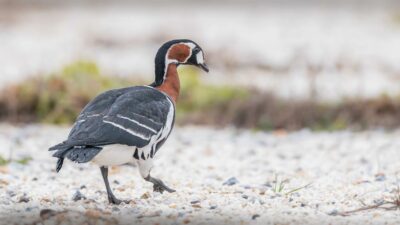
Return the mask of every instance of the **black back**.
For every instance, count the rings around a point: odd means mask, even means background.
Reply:
[[[111,90],[104,93],[98,96],[87,105],[80,114],[69,135],[68,139],[64,142],[49,149],[54,150],[66,149],[78,146],[102,146],[112,144],[121,144],[140,148],[149,144],[151,137],[161,131],[167,121],[167,116],[172,103],[166,95],[159,91],[153,88],[144,86],[136,86],[127,88]]]

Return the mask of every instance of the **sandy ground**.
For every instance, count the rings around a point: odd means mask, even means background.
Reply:
[[[135,223],[152,224],[347,224],[400,224],[400,210],[374,209],[351,213],[344,212],[367,206],[388,203],[381,206],[389,208],[395,206],[392,202],[399,196],[398,190],[400,166],[400,132],[368,131],[357,133],[347,131],[314,133],[309,131],[301,131],[292,133],[278,132],[267,133],[226,129],[220,130],[201,127],[178,127],[161,150],[152,173],[177,190],[177,193],[152,193],[152,185],[143,180],[134,166],[128,165],[111,168],[110,181],[116,195],[124,199],[131,199],[132,203],[116,206],[108,204],[100,172],[96,165],[66,163],[59,174],[54,173],[55,159],[51,158],[47,148],[63,139],[67,134],[68,128],[33,125],[18,127],[2,124],[0,128],[0,155],[7,158],[11,155],[13,162],[0,167],[0,224],[24,223],[61,224],[85,223],[90,224],[131,224]],[[33,158],[26,164],[17,161],[27,157]]]

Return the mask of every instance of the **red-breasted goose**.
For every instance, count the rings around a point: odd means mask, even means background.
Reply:
[[[176,191],[167,186],[159,179],[150,176],[150,171],[153,165],[153,159],[159,149],[167,139],[174,125],[175,111],[175,104],[179,95],[180,85],[177,68],[181,64],[195,65],[208,72],[208,68],[204,61],[204,55],[200,46],[191,40],[181,39],[167,42],[160,47],[155,58],[155,80],[150,86],[137,86],[111,90],[105,92],[99,95],[86,105],[78,117],[66,141],[52,147],[48,150],[56,152],[52,155],[58,159],[56,168],[57,172],[62,168],[64,157],[78,163],[94,162],[100,166],[101,171],[107,191],[109,203],[118,204],[122,201],[117,199],[112,192],[108,180],[108,166],[119,165],[133,161],[137,163],[142,177],[153,184],[154,191],[161,192],[165,191],[172,192]]]

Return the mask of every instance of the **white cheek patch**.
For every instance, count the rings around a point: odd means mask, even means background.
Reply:
[[[196,60],[198,64],[203,64],[204,62],[204,57],[202,51],[201,51],[199,52],[198,52],[196,56]]]

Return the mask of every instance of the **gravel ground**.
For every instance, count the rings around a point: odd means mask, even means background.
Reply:
[[[134,165],[127,165],[111,168],[110,181],[116,195],[121,198],[134,200],[129,204],[114,206],[108,204],[99,168],[92,164],[76,164],[67,162],[59,174],[55,173],[55,160],[47,151],[48,147],[62,140],[68,134],[68,128],[33,125],[19,127],[3,124],[0,128],[0,155],[6,158],[11,156],[14,161],[0,167],[0,224],[24,223],[65,224],[132,224],[136,223],[151,224],[308,224],[400,224],[400,211],[379,208],[354,212],[345,212],[368,206],[388,203],[381,206],[388,208],[397,206],[392,203],[399,195],[397,189],[399,182],[397,178],[400,168],[400,132],[369,131],[354,133],[349,131],[316,133],[308,131],[288,133],[281,131],[264,133],[231,129],[220,130],[201,127],[177,127],[160,153],[152,174],[164,180],[167,184],[176,189],[176,193],[153,194],[151,185],[142,179]],[[27,156],[33,159],[23,161]]]

